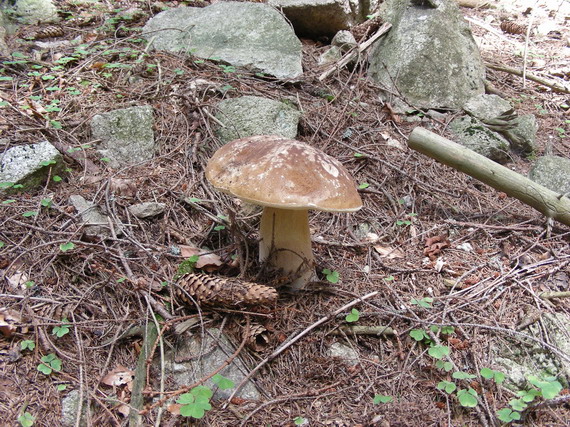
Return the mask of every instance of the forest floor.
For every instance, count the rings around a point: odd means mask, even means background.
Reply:
[[[425,115],[398,117],[378,98],[378,88],[365,77],[365,64],[339,71],[321,83],[317,57],[327,47],[320,42],[303,40],[305,73],[298,83],[285,83],[222,67],[216,63],[160,52],[145,53],[139,30],[159,6],[177,2],[85,3],[63,0],[57,6],[78,21],[63,26],[64,34],[51,40],[71,40],[81,36],[82,46],[66,45],[32,57],[31,42],[8,39],[14,57],[0,66],[0,90],[0,136],[13,145],[47,140],[68,151],[66,172],[40,190],[4,197],[0,205],[0,269],[0,307],[11,310],[0,315],[8,336],[0,339],[0,425],[14,425],[24,412],[32,415],[37,426],[61,425],[61,398],[76,388],[90,403],[89,425],[125,425],[124,408],[109,397],[130,403],[129,384],[110,387],[101,380],[116,368],[134,370],[142,343],[141,336],[118,338],[162,307],[172,320],[158,316],[165,347],[183,338],[172,326],[197,311],[172,301],[170,289],[183,257],[170,251],[173,246],[188,245],[210,248],[222,261],[213,274],[257,280],[256,237],[259,215],[251,215],[232,199],[215,192],[204,178],[204,166],[219,145],[211,115],[221,99],[251,94],[296,103],[302,112],[298,138],[340,160],[357,180],[365,207],[353,214],[311,213],[317,270],[338,271],[339,283],[320,282],[297,295],[281,290],[278,302],[258,314],[204,309],[190,332],[199,335],[202,325],[225,327],[238,348],[246,319],[267,329],[266,345],[242,348],[240,355],[252,370],[288,339],[304,331],[326,316],[332,316],[262,367],[253,378],[263,397],[261,402],[234,399],[227,408],[218,400],[196,425],[292,425],[305,421],[312,426],[441,426],[498,425],[495,414],[516,396],[508,388],[480,376],[481,368],[499,369],[492,360],[543,313],[570,313],[569,300],[540,298],[542,291],[569,290],[570,228],[556,222],[547,228],[544,216],[526,205],[408,148],[405,140],[414,127],[421,126],[452,139],[446,128],[454,113],[435,120]],[[508,16],[496,9],[464,9],[485,61],[523,69],[525,36],[500,32],[500,19],[509,18],[524,26],[566,22],[566,29],[528,38],[527,72],[569,83],[568,2],[560,1],[538,9],[545,14]],[[95,114],[135,105],[153,105],[158,153],[152,161],[113,172],[98,158],[89,123]],[[512,103],[519,114],[535,114],[539,124],[537,157],[547,152],[570,158],[570,97],[513,74],[488,70],[488,81]],[[83,239],[79,220],[68,198],[77,193],[101,206],[115,224],[123,224],[122,233],[103,241]],[[525,425],[568,426],[570,410],[567,402],[554,406],[543,405],[523,413]],[[394,336],[357,335],[343,330],[349,310],[330,315],[355,300],[359,326],[393,328]],[[143,221],[129,214],[126,207],[145,200],[166,203],[164,215]],[[360,357],[355,365],[331,358],[326,351],[336,341],[356,349]],[[475,390],[478,404],[473,408],[462,405],[457,392],[448,394],[436,386],[443,381],[455,382],[461,390]],[[458,380],[436,365],[433,348],[451,353],[442,360],[472,377]],[[146,403],[159,393],[161,372],[152,365]],[[508,167],[525,175],[534,160],[514,155]],[[185,425],[191,421],[165,410],[160,425]],[[211,90],[192,91],[190,83],[194,78],[212,81]],[[51,354],[53,373],[39,372],[40,359]],[[224,229],[211,219],[221,214],[232,219]],[[235,258],[247,246],[251,255],[236,265]],[[145,423],[155,424],[157,410],[145,414]],[[434,237],[447,244],[437,253]],[[145,12],[128,17],[130,6]],[[183,201],[189,197],[201,200],[192,205]],[[379,293],[361,302],[360,298],[375,291]],[[555,287],[561,277],[566,289]],[[177,391],[166,381],[166,392]]]

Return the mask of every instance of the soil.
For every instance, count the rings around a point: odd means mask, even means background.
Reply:
[[[263,400],[214,401],[202,421],[183,418],[165,405],[159,425],[293,425],[305,421],[312,426],[458,426],[499,425],[495,413],[516,396],[511,391],[478,375],[482,367],[496,368],[492,356],[525,325],[538,321],[542,313],[570,313],[568,299],[542,299],[542,291],[569,291],[570,227],[557,223],[548,224],[542,215],[526,205],[406,147],[407,135],[418,125],[452,139],[446,126],[457,114],[398,116],[378,96],[378,88],[365,77],[366,62],[336,72],[320,83],[317,56],[327,48],[325,41],[303,40],[305,74],[298,82],[281,82],[194,58],[160,52],[146,53],[138,35],[146,20],[165,6],[178,6],[178,2],[120,2],[82,3],[65,0],[57,3],[64,16],[63,33],[51,29],[49,42],[82,39],[84,52],[67,62],[77,49],[69,45],[34,51],[34,39],[43,27],[27,27],[7,40],[11,51],[21,53],[3,61],[0,74],[14,79],[0,81],[2,148],[48,140],[66,153],[67,171],[41,189],[3,197],[1,204],[0,303],[4,337],[0,337],[0,424],[12,426],[25,411],[35,417],[35,426],[61,425],[61,398],[73,389],[89,400],[90,414],[77,425],[126,425],[125,409],[130,402],[132,378],[143,342],[137,327],[157,316],[163,345],[168,348],[185,337],[176,326],[189,318],[200,320],[184,333],[201,334],[205,324],[225,329],[251,370],[261,365],[253,377]],[[281,286],[276,304],[239,309],[186,306],[173,298],[174,278],[185,257],[175,250],[183,245],[208,248],[222,260],[207,273],[279,286],[284,278],[264,273],[256,258],[259,215],[230,197],[215,192],[204,178],[205,163],[219,146],[212,114],[219,100],[244,94],[291,101],[303,111],[298,138],[340,160],[359,182],[364,208],[352,214],[312,213],[310,220],[320,281],[293,295]],[[526,12],[524,2],[510,2],[508,13],[491,0],[492,8],[463,8],[486,61],[514,67],[569,87],[569,2],[529,2],[534,14]],[[96,155],[89,122],[95,114],[134,105],[153,105],[158,152],[151,162],[113,171]],[[488,82],[516,107],[518,114],[535,114],[539,123],[537,156],[547,153],[570,157],[570,95],[518,76],[488,69]],[[87,239],[68,196],[78,194],[100,205],[114,225],[111,239]],[[478,393],[477,407],[462,407],[456,395],[437,389],[438,382],[454,380],[429,353],[428,339],[436,346],[449,346],[453,368],[476,376],[454,382]],[[570,415],[567,390],[562,393],[567,397],[554,406],[543,405],[524,412],[524,425],[567,426]],[[360,314],[355,325],[392,327],[394,335],[358,335],[343,329],[353,308]],[[129,205],[149,200],[167,204],[160,217],[139,220],[128,213]],[[149,408],[160,394],[161,370],[151,366],[143,402]],[[329,357],[327,349],[337,341],[359,352],[358,364]],[[498,27],[505,18],[533,30],[529,35],[503,33]],[[63,365],[48,376],[37,369],[41,358],[53,354]],[[534,159],[513,155],[508,167],[525,175]],[[267,340],[248,347],[247,331],[264,326]],[[117,368],[126,375],[112,387],[101,381]],[[176,389],[166,377],[164,390],[170,397],[189,390]],[[157,423],[156,407],[143,415],[145,426]],[[416,342],[409,332],[422,329],[430,337]],[[195,78],[212,82],[207,88],[192,89]],[[338,271],[338,283],[329,282],[323,270]],[[304,332],[302,337],[277,354],[273,353],[289,340]],[[376,395],[391,396],[391,402],[374,404]],[[158,346],[153,346],[154,358],[161,358]],[[221,228],[219,214],[229,218]],[[22,350],[22,342],[36,347]]]

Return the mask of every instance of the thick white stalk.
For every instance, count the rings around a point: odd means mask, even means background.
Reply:
[[[264,261],[269,257],[268,263],[272,268],[282,269],[285,274],[289,274],[296,279],[289,285],[293,289],[303,289],[307,283],[316,278],[314,267],[314,259],[312,250],[307,210],[288,210],[269,207],[265,207],[262,215],[260,227],[260,242],[259,255],[260,261]]]

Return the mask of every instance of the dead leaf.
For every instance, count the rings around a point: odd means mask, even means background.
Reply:
[[[129,386],[132,382],[134,378],[134,372],[120,365],[118,365],[115,369],[108,373],[101,381],[103,384],[111,386],[120,386],[125,385]]]
[[[442,252],[443,249],[449,247],[450,243],[445,235],[438,235],[440,236],[435,236],[427,238],[425,244],[424,255],[429,257],[432,261],[436,259],[438,255]]]
[[[377,246],[374,246],[375,251],[382,257],[384,257],[390,259],[403,258],[404,256],[403,252],[400,249],[396,248],[386,247],[379,245],[375,245]]]
[[[6,337],[10,337],[13,333],[17,331],[18,327],[17,325],[22,322],[20,314],[16,311],[12,309],[0,308],[0,332]],[[27,328],[23,332],[23,333],[27,332]]]
[[[185,245],[180,245],[181,254],[184,258],[188,258],[197,255],[199,255],[198,261],[196,263],[196,268],[205,270],[209,272],[217,270],[223,263],[221,259],[217,254],[211,253],[193,246]]]
[[[29,280],[27,275],[23,272],[19,271],[16,271],[15,273],[9,276],[6,276],[6,279],[11,288],[15,290],[24,290],[26,289],[25,284]]]
[[[180,409],[182,405],[180,404],[169,404],[167,407],[167,411],[174,415],[180,415]]]

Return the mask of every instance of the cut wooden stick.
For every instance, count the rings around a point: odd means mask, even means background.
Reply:
[[[338,61],[331,67],[319,76],[318,80],[322,81],[324,80],[338,69],[341,69],[370,47],[376,40],[389,31],[392,26],[390,23],[384,23],[377,31],[372,37],[352,50],[348,52]]]
[[[408,144],[411,148],[473,177],[484,183],[513,197],[534,208],[546,216],[570,226],[570,198],[555,192],[467,148],[420,127],[416,127],[409,136]]]

